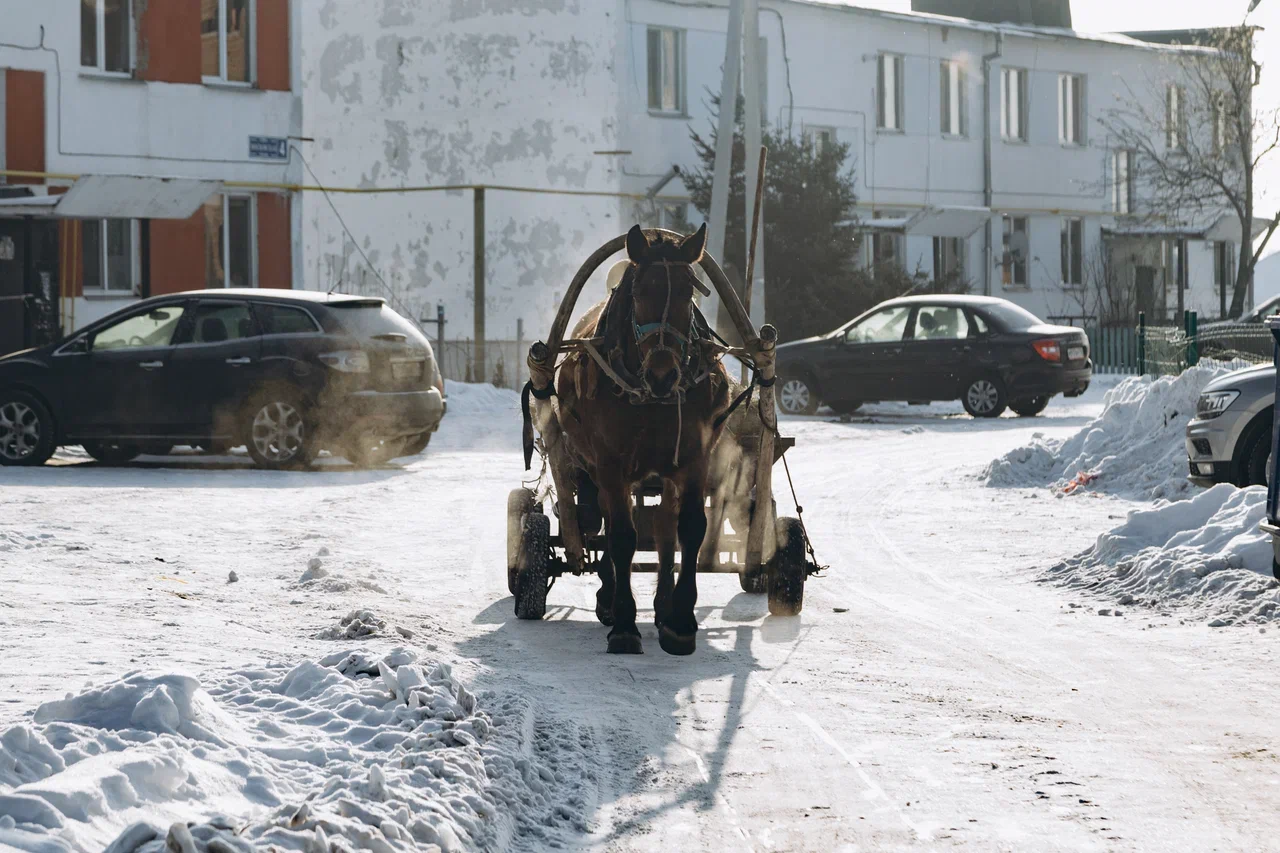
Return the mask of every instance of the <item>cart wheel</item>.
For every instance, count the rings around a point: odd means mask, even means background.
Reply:
[[[523,516],[519,553],[517,558],[518,570],[515,595],[515,614],[520,620],[540,620],[545,613],[548,588],[548,569],[550,526],[550,519],[542,513],[530,512]]]
[[[767,592],[768,578],[767,570],[763,569],[753,572],[749,572],[745,570],[738,574],[740,585],[743,592],[754,594],[761,594]]]
[[[513,596],[516,592],[518,568],[518,557],[521,538],[523,515],[539,510],[534,493],[530,489],[518,488],[509,493],[507,507],[507,572],[508,590]]]
[[[1279,562],[1273,558],[1273,576],[1278,580],[1280,580],[1280,562]]]
[[[799,615],[803,606],[804,585],[807,574],[803,530],[798,519],[785,517],[777,519],[776,526],[778,542],[777,549],[768,574],[768,603],[770,614],[777,616]]]

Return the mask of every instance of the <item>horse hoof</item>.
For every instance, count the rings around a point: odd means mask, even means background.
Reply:
[[[640,634],[628,634],[618,633],[609,635],[608,642],[608,654],[643,654]]]
[[[680,656],[692,655],[696,648],[696,633],[685,635],[678,634],[668,626],[662,625],[658,629],[660,647],[668,654]]]

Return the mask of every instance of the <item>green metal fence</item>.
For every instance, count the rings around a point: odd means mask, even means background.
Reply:
[[[1274,342],[1269,331],[1262,324],[1248,323],[1212,324],[1202,329],[1197,312],[1185,311],[1181,325],[1147,325],[1145,314],[1140,314],[1137,326],[1106,326],[1083,324],[1090,341],[1095,372],[1100,374],[1175,375],[1207,358],[1234,369],[1272,362]]]

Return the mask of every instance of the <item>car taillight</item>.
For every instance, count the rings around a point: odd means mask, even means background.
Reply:
[[[319,358],[323,363],[336,370],[349,373],[370,373],[370,361],[367,353],[360,351],[339,351],[321,354]]]
[[[1031,344],[1041,358],[1047,361],[1058,362],[1062,361],[1062,349],[1059,341],[1051,339],[1038,340]]]

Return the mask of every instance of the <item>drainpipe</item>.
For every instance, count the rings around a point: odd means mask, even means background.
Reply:
[[[993,199],[991,108],[991,61],[1002,57],[1003,39],[1003,32],[997,32],[995,50],[982,57],[984,115],[983,130],[984,206],[990,211]],[[992,272],[994,260],[993,233],[993,221],[989,214],[985,227],[985,250],[986,262],[984,266],[984,294],[989,296],[992,292]]]

